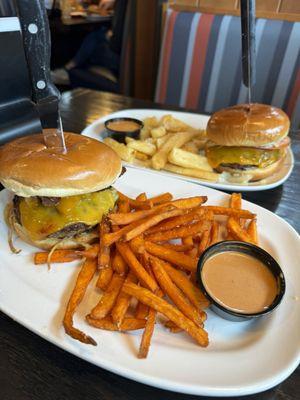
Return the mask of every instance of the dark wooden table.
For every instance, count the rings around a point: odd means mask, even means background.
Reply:
[[[157,389],[125,379],[94,366],[59,349],[21,326],[3,314],[0,314],[0,400],[7,400],[115,400],[134,400],[138,399],[149,400],[157,399],[172,400],[192,400],[201,397],[178,394]],[[63,120],[65,130],[80,132],[95,119],[119,110],[129,108],[160,108],[159,105],[116,95],[80,89],[63,95],[61,106]],[[271,210],[285,219],[300,232],[300,133],[293,132],[291,136],[293,140],[293,149],[296,160],[294,171],[288,181],[281,187],[268,191],[245,194],[244,198],[248,199]],[[300,367],[296,371],[284,382],[272,390],[256,395],[244,397],[245,400],[300,400]]]
[[[92,17],[73,17],[69,18],[61,17],[61,20],[62,24],[69,26],[77,25],[92,24],[101,24],[104,22],[110,21],[112,18],[112,16],[100,16],[100,15],[94,18]]]

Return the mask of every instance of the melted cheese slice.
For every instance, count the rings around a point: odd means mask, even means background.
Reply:
[[[117,199],[117,194],[115,190],[110,188],[106,190],[82,195],[66,197],[61,198],[57,206],[44,206],[39,199],[35,197],[25,198],[21,198],[19,207],[20,211],[21,223],[28,232],[31,238],[36,240],[44,238],[51,234],[60,230],[71,224],[80,222],[92,226],[98,224],[102,219],[103,215],[108,213],[114,206]]]
[[[221,164],[230,164],[249,165],[258,166],[256,167],[264,168],[278,160],[281,154],[281,149],[276,149],[270,150],[257,148],[245,147],[221,146],[213,146],[206,149],[206,155],[210,164],[213,168],[217,168]]]

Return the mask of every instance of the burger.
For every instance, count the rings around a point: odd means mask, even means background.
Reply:
[[[97,227],[106,213],[113,208],[117,199],[117,193],[111,186],[121,174],[122,170],[121,160],[115,152],[103,143],[87,137],[70,133],[65,133],[65,138],[67,153],[63,154],[45,146],[42,133],[35,135],[19,138],[0,147],[0,182],[15,195],[6,209],[6,220],[14,232],[24,241],[43,249],[60,248],[73,248],[90,243],[97,237]]]
[[[207,135],[208,141],[205,151],[208,161],[212,168],[218,172],[224,172],[230,181],[244,183],[250,181],[255,181],[263,179],[273,174],[278,170],[286,156],[287,149],[290,143],[288,136],[290,123],[288,117],[282,110],[272,106],[261,104],[242,104],[223,109],[213,114],[209,120],[207,128]]]

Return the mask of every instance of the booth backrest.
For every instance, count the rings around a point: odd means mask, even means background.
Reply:
[[[161,103],[179,106],[207,113],[211,113],[221,108],[247,101],[247,90],[242,83],[241,46],[241,35],[240,18],[235,16],[204,14],[197,12],[179,12],[169,9],[167,12],[161,49],[155,100]],[[256,19],[256,82],[252,92],[253,101],[277,106],[285,110],[291,118],[294,127],[298,127],[300,122],[300,57],[299,53],[300,43],[300,23],[276,20]]]

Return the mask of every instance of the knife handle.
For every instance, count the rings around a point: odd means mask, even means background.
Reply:
[[[33,101],[37,104],[47,102],[47,99],[52,98],[52,102],[56,97],[58,102],[60,97],[60,93],[51,80],[50,71],[51,42],[48,18],[44,0],[16,0],[17,11],[22,29],[24,48],[29,70],[32,86],[32,93]]]
[[[241,10],[241,21],[242,43],[242,62],[243,78],[243,82],[246,87],[251,88],[255,83],[256,76],[255,53],[255,0],[241,0],[240,4]]]

